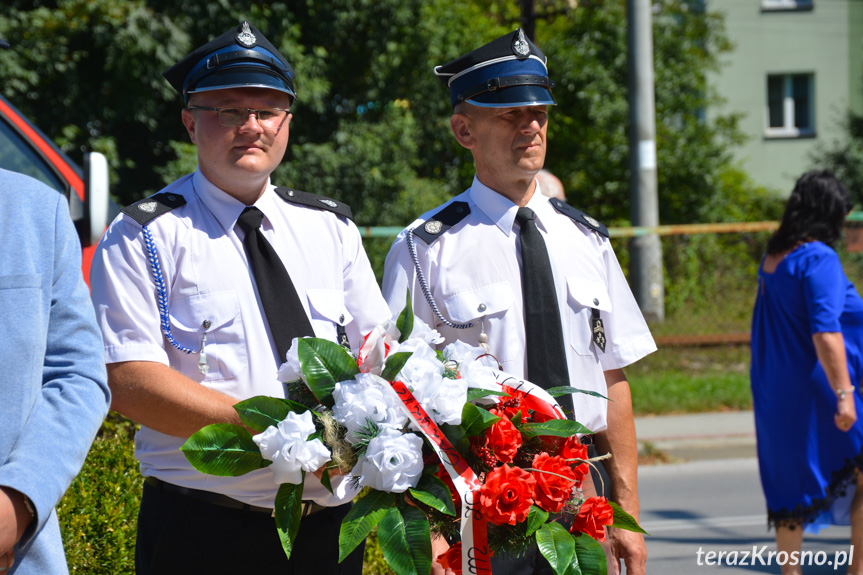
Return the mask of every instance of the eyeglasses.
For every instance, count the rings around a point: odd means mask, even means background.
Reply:
[[[237,108],[233,107],[223,107],[219,108],[200,106],[189,106],[188,109],[193,110],[197,109],[201,110],[218,112],[219,121],[222,126],[227,127],[238,127],[243,125],[247,122],[250,115],[254,114],[257,121],[261,126],[269,128],[277,128],[282,122],[290,110],[274,108],[262,109]]]

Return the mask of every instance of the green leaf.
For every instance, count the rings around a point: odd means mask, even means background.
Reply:
[[[330,468],[325,468],[322,473],[321,479],[321,483],[332,495],[333,491],[331,481],[330,472]]]
[[[383,516],[378,527],[378,540],[384,557],[392,570],[399,575],[425,575],[429,573],[431,568],[431,544],[429,523],[422,511],[414,507],[409,506],[402,509],[392,508]]]
[[[339,536],[339,562],[343,561],[368,535],[386,513],[395,504],[396,494],[371,489],[368,494],[356,501],[342,521]]]
[[[279,537],[287,557],[290,558],[294,540],[298,531],[302,517],[303,499],[303,482],[297,485],[291,484],[281,484],[278,490],[275,501],[275,521]]]
[[[574,537],[575,545],[575,554],[577,558],[577,563],[583,573],[592,574],[596,573],[605,575],[607,572],[607,565],[605,553],[600,544],[593,538],[585,534]]]
[[[461,427],[464,429],[467,436],[474,436],[478,435],[499,421],[500,417],[494,415],[485,409],[466,402],[463,408]]]
[[[544,435],[548,436],[569,437],[578,433],[582,433],[589,434],[593,432],[581,424],[575,421],[560,419],[555,419],[544,422],[526,424],[521,426],[520,430],[524,438],[526,439]]]
[[[554,570],[557,575],[565,575],[569,572],[575,575],[582,575],[575,552],[575,543],[571,534],[560,523],[552,522],[543,525],[536,533],[536,540],[540,551]]]
[[[612,501],[608,501],[613,510],[613,522],[612,526],[615,528],[627,530],[649,535],[638,523],[632,516],[625,511],[616,503]]]
[[[544,524],[545,524],[549,516],[549,512],[546,511],[535,505],[532,505],[527,518],[525,535],[528,536],[532,534]]]
[[[352,380],[359,370],[353,357],[341,346],[334,342],[317,338],[300,338],[298,342],[298,356],[301,369],[309,388],[317,400],[328,408],[333,406],[332,392],[337,382]]]
[[[396,325],[400,332],[399,343],[402,343],[409,338],[413,330],[414,316],[412,308],[412,304],[410,291],[409,288],[406,292],[406,303],[405,307],[402,311],[397,320]]]
[[[387,381],[393,381],[402,369],[413,353],[414,352],[397,352],[387,357],[384,368],[382,372],[381,377]]]
[[[265,396],[256,396],[235,404],[234,408],[237,412],[243,425],[257,432],[262,432],[271,426],[276,426],[291,412],[301,413],[309,409],[298,403],[284,399]]]
[[[609,398],[597,392],[568,386],[560,386],[547,389],[546,391],[553,397],[557,397],[568,394],[579,393],[601,398],[611,401]]]
[[[494,396],[509,397],[508,393],[478,388],[468,388],[467,393],[467,402],[472,402],[477,399],[490,396]]]
[[[264,459],[248,430],[237,424],[219,423],[206,426],[191,436],[180,448],[192,466],[199,471],[215,476],[239,476],[268,466],[272,463]]]
[[[464,428],[460,425],[453,425],[444,423],[439,426],[441,430],[450,443],[460,454],[464,455],[470,449],[470,442],[468,437],[465,432]]]
[[[416,487],[409,490],[411,495],[416,499],[429,506],[434,508],[443,513],[454,516],[456,513],[449,488],[441,479],[431,473],[423,473]]]

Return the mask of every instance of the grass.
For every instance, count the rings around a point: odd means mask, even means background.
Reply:
[[[665,347],[624,370],[631,385],[634,412],[638,415],[685,413],[750,409],[752,404],[749,382],[749,347],[742,346],[720,346],[697,348]]]

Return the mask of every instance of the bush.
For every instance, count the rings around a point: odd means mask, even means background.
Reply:
[[[117,575],[134,574],[134,552],[138,509],[141,495],[142,481],[134,455],[132,436],[134,425],[113,414],[108,419],[94,442],[81,471],[57,507],[70,573]]]

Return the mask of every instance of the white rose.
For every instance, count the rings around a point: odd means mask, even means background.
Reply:
[[[463,379],[455,379],[443,378],[440,383],[435,394],[429,398],[428,403],[427,411],[437,424],[445,423],[456,425],[460,424],[463,408],[467,400],[467,382]]]
[[[423,469],[422,452],[422,439],[414,433],[403,434],[394,430],[388,430],[370,441],[365,454],[358,462],[352,472],[353,476],[358,476],[360,485],[372,487],[381,491],[399,493],[417,485]]]
[[[389,384],[378,376],[368,373],[360,373],[353,380],[336,383],[333,393],[334,402],[333,415],[336,420],[347,428],[346,440],[353,443],[359,440],[357,433],[367,426],[368,419],[382,427],[401,428],[407,421],[407,417],[400,405],[400,400]]]
[[[456,362],[460,365],[475,361],[479,357],[487,353],[482,347],[476,346],[472,346],[459,340],[456,340],[445,347],[442,354],[447,358]]]
[[[413,329],[408,339],[418,339],[430,344],[438,344],[443,343],[444,339],[438,331],[432,328],[419,317],[414,317]]]
[[[277,376],[280,382],[287,383],[302,379],[305,380],[302,374],[298,357],[298,338],[293,338],[290,347],[286,354],[286,362],[282,364],[279,368]]]
[[[413,353],[398,375],[398,379],[406,384],[414,396],[421,404],[425,404],[431,396],[435,394],[440,386],[444,371],[444,366],[438,359],[435,351],[424,342],[417,340],[410,340],[402,344],[400,351],[409,351]]]
[[[298,484],[302,482],[302,471],[315,471],[328,462],[331,456],[329,451],[319,439],[308,440],[309,435],[315,432],[315,428],[310,411],[299,414],[292,412],[276,426],[270,426],[263,432],[252,438],[261,450],[262,457],[273,462],[274,481],[277,485],[285,483]]]

